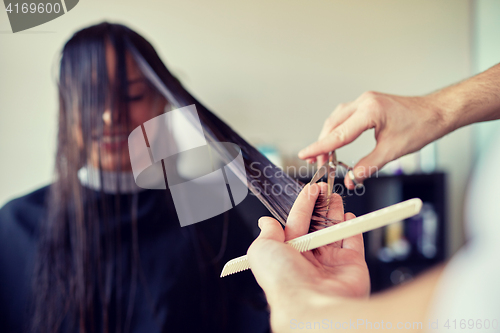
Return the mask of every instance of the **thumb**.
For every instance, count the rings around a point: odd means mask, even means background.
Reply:
[[[269,217],[261,217],[258,222],[259,227],[261,231],[257,239],[269,239],[274,240],[280,242],[285,242],[285,234],[283,229],[280,223],[276,219]]]
[[[283,260],[278,260],[282,255],[283,247],[289,247],[283,243],[285,239],[284,231],[279,222],[273,218],[269,217],[261,217],[258,223],[261,229],[261,233],[250,246],[247,252],[249,263],[253,273],[258,283],[266,292],[268,299],[274,292],[274,287],[279,281],[279,269],[277,263],[283,263]],[[272,293],[269,296],[268,292]]]

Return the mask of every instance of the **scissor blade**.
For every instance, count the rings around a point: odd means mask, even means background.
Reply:
[[[329,161],[327,169],[328,175],[327,174],[328,195],[330,195],[333,191],[334,183],[335,179],[335,175],[337,163],[337,160],[335,151],[334,151],[330,153],[329,157]]]
[[[311,178],[310,184],[313,184],[319,181],[327,172],[328,161],[320,167],[316,172],[312,179]]]

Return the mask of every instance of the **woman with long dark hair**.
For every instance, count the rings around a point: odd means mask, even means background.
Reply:
[[[8,203],[0,211],[0,331],[7,332],[33,331],[43,332],[263,332],[268,330],[268,315],[264,296],[249,272],[219,280],[221,266],[229,259],[244,254],[254,237],[235,209],[205,221],[184,227],[180,227],[169,190],[143,190],[136,185],[132,175],[127,143],[128,134],[146,121],[172,109],[192,104],[197,106],[206,137],[212,140],[233,142],[241,147],[248,177],[252,176],[251,161],[262,161],[261,167],[275,167],[189,94],[167,69],[149,42],[130,29],[122,25],[104,23],[79,30],[66,44],[62,52],[59,79],[59,129],[57,143],[55,183]],[[301,186],[284,176],[275,180],[292,189],[292,194],[273,200],[268,193],[256,191],[259,183],[248,185],[280,221],[285,219],[290,207]]]

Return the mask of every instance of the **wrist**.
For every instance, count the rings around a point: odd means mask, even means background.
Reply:
[[[450,132],[459,128],[465,126],[478,122],[500,119],[500,95],[498,92],[498,78],[500,74],[500,64],[484,72],[466,80],[428,95],[424,97],[432,102],[439,110],[448,132]]]
[[[459,109],[456,104],[449,100],[445,93],[438,91],[438,92],[423,96],[422,96],[424,108],[428,114],[428,124],[434,124],[437,128],[435,132],[434,131],[435,137],[432,138],[433,141],[457,129],[462,126],[458,120]]]
[[[330,316],[336,312],[335,307],[342,302],[342,298],[333,296],[329,293],[325,293],[318,285],[310,285],[308,286],[295,287],[279,294],[279,297],[268,299],[271,311],[271,326],[273,332],[289,332],[297,322],[310,322],[318,320],[318,318],[327,314]]]

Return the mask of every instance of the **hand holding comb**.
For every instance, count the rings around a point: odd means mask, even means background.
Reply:
[[[419,198],[414,198],[367,214],[305,235],[298,237],[287,242],[286,243],[301,252],[309,251],[355,235],[361,233],[376,229],[405,219],[414,216],[420,212],[422,206],[422,202]],[[220,277],[224,277],[250,268],[246,255],[227,261],[223,269]]]

